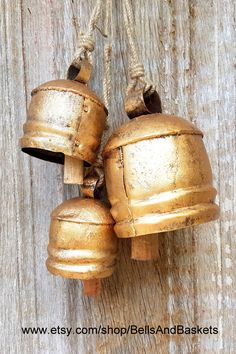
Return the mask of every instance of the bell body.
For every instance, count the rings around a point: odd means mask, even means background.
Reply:
[[[96,160],[96,152],[100,144],[101,137],[105,126],[107,111],[104,105],[95,94],[85,85],[76,81],[68,80],[58,80],[45,83],[32,91],[32,99],[28,111],[26,123],[24,125],[24,135],[21,140],[21,146],[23,151],[33,156],[46,160],[63,164],[65,155],[92,163]]]
[[[219,213],[219,208],[214,202],[216,191],[212,185],[212,172],[206,151],[203,143],[201,131],[189,122],[181,118],[169,115],[159,114],[152,114],[135,118],[119,128],[109,140],[104,149],[105,173],[108,196],[112,206],[111,213],[116,222],[115,231],[118,237],[132,237],[174,230],[210,221],[216,219]]]
[[[67,278],[76,278],[84,280],[104,278],[109,276],[113,273],[117,256],[117,240],[113,228],[114,221],[111,216],[109,209],[101,202],[93,199],[78,198],[74,198],[64,202],[60,205],[52,212],[51,217],[50,236],[48,248],[48,252],[49,256],[46,262],[47,267],[50,272],[55,275],[60,275]]]

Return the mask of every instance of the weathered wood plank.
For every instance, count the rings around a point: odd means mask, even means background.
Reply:
[[[217,1],[217,7],[218,19],[217,23],[218,33],[217,39],[218,61],[218,133],[219,135],[217,156],[218,154],[219,192],[220,190],[219,198],[221,209],[221,218],[219,234],[219,246],[221,250],[222,293],[218,296],[221,301],[222,316],[223,340],[222,344],[223,351],[233,353],[236,349],[235,326],[236,310],[235,295],[236,271],[235,273],[236,231],[235,213],[236,203],[236,195],[235,191],[236,181],[236,165],[235,161],[236,143],[236,135],[235,100],[236,96],[235,73],[235,64],[236,48],[234,43],[236,39],[235,24],[235,16],[233,20],[232,14],[235,13],[235,5],[230,1]],[[216,282],[220,280],[216,278]]]
[[[234,54],[235,30],[235,5],[229,0],[193,1],[141,0],[132,2],[136,19],[135,23],[140,52],[147,72],[158,85],[165,112],[177,114],[188,118],[199,126],[205,133],[205,141],[214,174],[215,185],[218,190],[222,216],[219,221],[187,230],[160,235],[160,259],[156,262],[138,262],[130,260],[130,240],[120,241],[120,257],[116,272],[111,278],[104,281],[104,291],[98,300],[82,297],[82,286],[80,282],[53,277],[48,273],[44,264],[47,256],[49,217],[51,210],[63,200],[78,195],[78,187],[63,185],[62,167],[29,157],[21,153],[18,144],[32,88],[47,80],[64,77],[76,46],[76,33],[85,28],[95,0],[11,1],[1,0],[0,26],[2,43],[0,48],[1,68],[0,72],[1,92],[1,197],[1,289],[1,353],[97,353],[101,354],[136,353],[232,353],[236,352],[235,327],[235,235],[236,199],[235,78]],[[109,325],[114,327],[136,325],[170,326],[181,323],[185,325],[217,326],[220,334],[214,335],[177,336],[145,335],[88,335],[22,335],[21,326],[66,326],[71,327]],[[127,120],[123,107],[123,99],[127,81],[127,70],[128,54],[120,1],[113,1],[113,33],[112,94],[110,120],[113,129]],[[94,60],[95,69],[91,86],[102,97],[102,54],[100,50],[102,39],[99,34]]]

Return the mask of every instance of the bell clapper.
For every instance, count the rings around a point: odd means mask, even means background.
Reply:
[[[131,239],[131,259],[143,261],[154,260],[158,259],[159,255],[158,238],[158,234],[148,234],[146,235],[140,236],[132,238]]]
[[[88,280],[83,280],[84,290],[84,295],[91,296],[99,296],[101,291],[101,279],[86,279]]]
[[[70,156],[66,156],[65,154],[64,167],[64,183],[67,184],[83,184],[83,174],[84,164],[82,160]]]

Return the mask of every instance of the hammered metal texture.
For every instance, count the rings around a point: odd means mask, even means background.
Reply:
[[[96,279],[110,276],[114,271],[117,255],[117,240],[113,228],[114,221],[111,216],[109,209],[101,202],[93,199],[78,198],[74,198],[64,202],[53,211],[51,215],[50,238],[49,240],[48,251],[49,256],[46,262],[47,267],[50,272],[55,275],[60,275],[67,278],[90,279]]]
[[[132,237],[174,230],[207,222],[216,219],[219,214],[219,207],[214,203],[216,192],[212,185],[212,173],[208,157],[203,143],[201,131],[189,122],[179,117],[161,114],[153,114],[136,118],[119,128],[109,140],[104,149],[105,173],[108,196],[112,206],[111,213],[116,222],[115,231],[118,237]]]
[[[105,125],[107,111],[104,105],[95,94],[87,86],[76,81],[66,80],[49,81],[32,91],[32,99],[28,111],[27,120],[24,126],[24,135],[21,140],[21,146],[23,151],[33,156],[54,162],[60,163],[64,163],[64,155],[74,157],[92,163],[96,160],[96,153],[100,144],[101,138]]]

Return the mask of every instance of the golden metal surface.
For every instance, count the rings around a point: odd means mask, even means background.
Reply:
[[[106,108],[94,92],[90,90],[87,86],[76,81],[66,80],[57,80],[45,83],[32,91],[32,99],[28,111],[27,120],[24,126],[24,135],[21,140],[21,146],[23,151],[33,156],[46,160],[63,164],[65,155],[80,159],[90,163],[94,163],[104,128],[107,114]]]
[[[55,209],[51,215],[50,238],[48,248],[48,252],[49,256],[46,263],[48,270],[55,275],[60,275],[67,278],[90,279],[96,279],[110,276],[114,271],[117,255],[117,240],[113,228],[114,221],[111,216],[109,209],[101,202],[93,199],[74,198],[64,202]]]
[[[94,165],[93,166],[87,167],[85,169],[83,182],[80,187],[81,192],[84,197],[95,198],[99,199],[100,193],[102,190],[104,186],[104,172],[102,167],[98,167]]]
[[[214,202],[216,191],[212,185],[212,173],[206,150],[203,143],[201,131],[189,122],[179,117],[161,114],[153,114],[136,118],[119,128],[109,140],[104,149],[105,173],[108,196],[112,206],[111,212],[116,222],[115,231],[118,237],[131,237],[173,230],[207,222],[216,219],[219,214],[219,208]]]
[[[89,80],[91,76],[93,67],[92,68],[92,64],[86,59],[82,59],[78,64],[77,60],[73,61],[68,70],[67,75],[67,79],[71,80],[75,80],[80,82],[83,83],[87,83]]]
[[[83,196],[86,197],[93,198],[95,197],[96,189],[98,181],[98,177],[94,175],[90,175],[92,176],[86,176],[88,177],[84,178],[83,184],[80,186],[80,190]]]
[[[151,93],[144,93],[143,88],[139,88],[141,89],[135,89],[128,93],[128,94],[125,100],[125,110],[130,119],[131,118],[137,117],[141,115],[153,113],[161,113],[162,111],[160,98],[157,92],[155,91]]]

